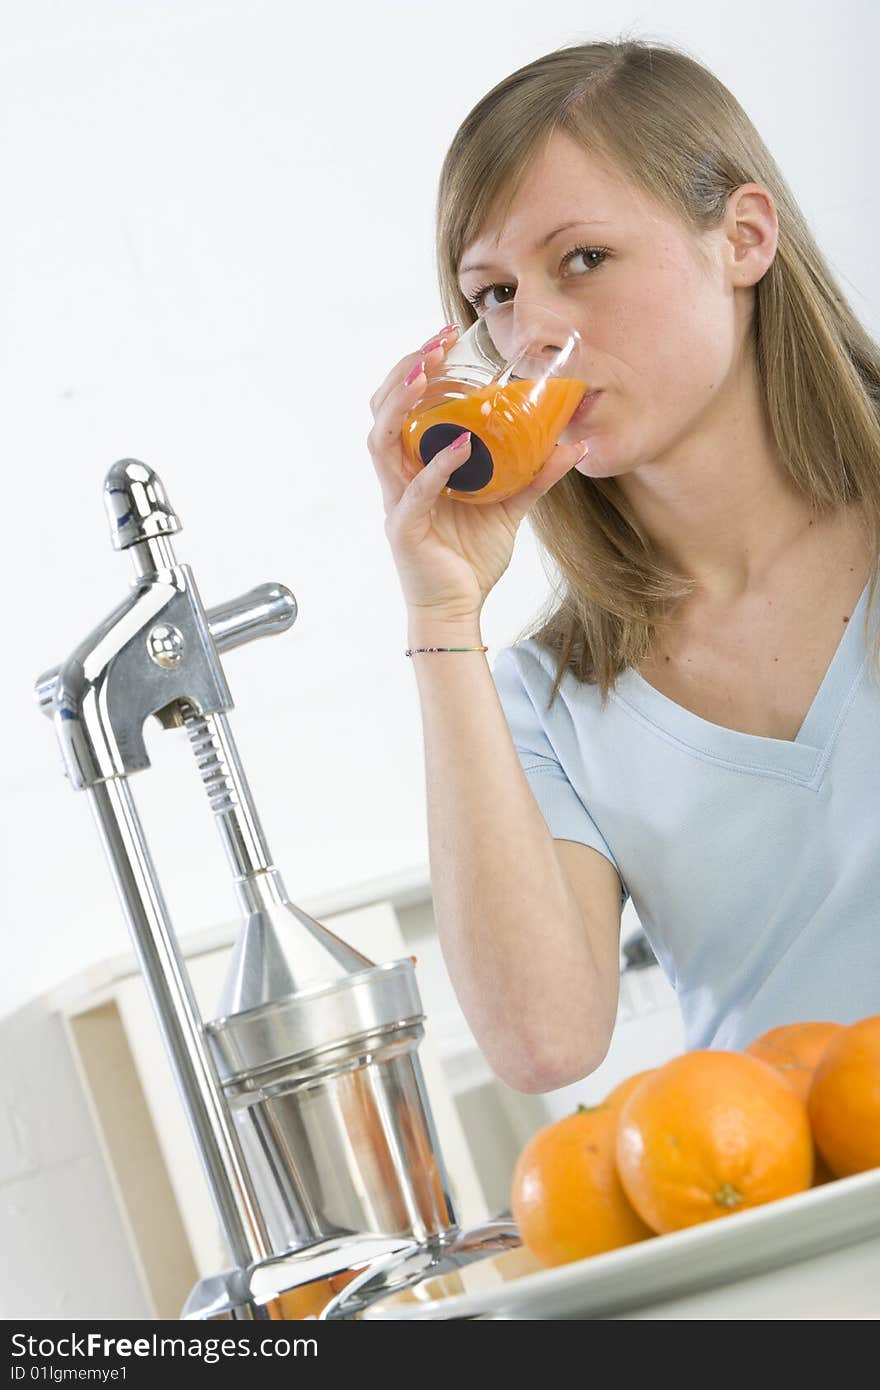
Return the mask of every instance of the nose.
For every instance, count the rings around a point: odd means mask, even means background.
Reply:
[[[513,331],[516,338],[521,339],[533,354],[555,354],[563,350],[571,331],[570,325],[566,324],[558,314],[539,303],[532,301],[518,301],[513,299]]]
[[[514,298],[491,313],[499,315],[493,327],[493,337],[499,351],[512,370],[513,375],[522,376],[536,374],[558,373],[578,356],[582,341],[578,330],[560,314],[538,301]]]

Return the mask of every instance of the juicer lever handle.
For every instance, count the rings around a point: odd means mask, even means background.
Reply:
[[[295,597],[290,589],[279,583],[269,582],[257,586],[243,595],[211,609],[206,614],[210,633],[218,653],[222,653],[260,637],[272,635],[288,630],[296,620],[298,610]],[[39,708],[51,718],[55,687],[60,668],[56,666],[40,676],[35,684],[35,694]]]
[[[219,654],[260,637],[274,635],[288,630],[296,620],[298,610],[295,597],[290,589],[279,583],[270,582],[255,587],[242,596],[210,609],[207,616],[211,636]]]

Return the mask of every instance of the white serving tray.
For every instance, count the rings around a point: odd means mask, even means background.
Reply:
[[[880,1169],[875,1169],[741,1212],[569,1264],[535,1271],[528,1253],[516,1249],[490,1257],[375,1301],[358,1314],[359,1320],[440,1319],[562,1319],[607,1318],[758,1275],[880,1237]],[[880,1258],[876,1287],[880,1289]]]

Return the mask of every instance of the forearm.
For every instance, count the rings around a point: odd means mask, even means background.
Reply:
[[[432,893],[437,930],[452,983],[477,1042],[498,1075],[520,1089],[541,1089],[536,1082],[556,1068],[571,1070],[577,1057],[604,1056],[607,1022],[603,988],[587,926],[520,763],[486,656],[470,652],[413,654],[422,712]],[[481,646],[478,622],[439,626],[410,619],[409,646]]]

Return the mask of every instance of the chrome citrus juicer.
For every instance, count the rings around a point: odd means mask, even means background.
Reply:
[[[291,590],[271,582],[209,611],[204,608],[190,568],[176,560],[171,537],[182,528],[155,470],[130,458],[111,466],[103,488],[114,548],[129,551],[135,575],[127,596],[61,663],[36,681],[37,704],[53,720],[67,779],[89,797],[232,1264],[195,1284],[180,1318],[223,1319],[302,1318],[304,1288],[321,1289],[338,1317],[356,1317],[369,1298],[522,1243],[514,1223],[503,1218],[464,1230],[458,1223],[417,1052],[425,1021],[411,958],[377,965],[291,902],[267,845],[227,717],[233,703],[219,656],[249,640],[290,629],[298,613]],[[142,730],[151,716],[165,729],[183,729],[189,738],[231,869],[243,918],[215,1019],[202,1020],[128,781],[150,765]],[[357,1279],[360,1292],[343,1306],[338,1297]]]

